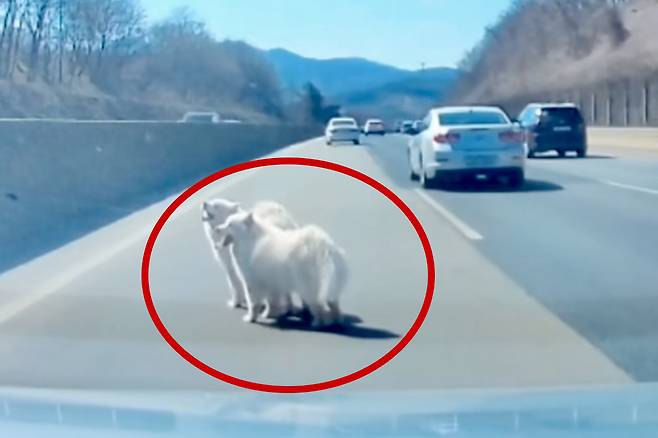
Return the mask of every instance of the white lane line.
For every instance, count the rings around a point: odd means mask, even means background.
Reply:
[[[30,293],[8,303],[0,306],[0,326],[16,316],[74,281],[81,276],[105,263],[125,250],[139,243],[145,243],[146,239],[152,230],[154,223],[150,221],[147,225],[111,245],[106,245],[104,251],[83,258],[71,268],[57,275],[48,278],[46,283],[39,286]],[[246,173],[235,175],[225,182],[221,183],[217,190],[213,191],[213,195],[218,194],[253,175],[258,169],[254,169]],[[196,208],[200,208],[199,201],[182,205],[171,217],[171,220]],[[172,197],[162,202],[164,211],[165,205],[169,205],[176,197]],[[118,225],[115,222],[91,234],[96,234],[107,228]],[[140,214],[143,210],[132,214]],[[91,237],[88,235],[82,238]]]
[[[653,189],[637,186],[620,183],[612,181],[601,181],[605,184],[615,187],[630,190],[653,195],[658,195],[658,189]]]
[[[421,189],[415,189],[415,192],[434,210],[447,220],[460,232],[468,239],[477,241],[485,239],[482,235],[464,222]]]
[[[105,251],[95,256],[87,257],[78,263],[72,268],[58,275],[49,278],[46,285],[44,284],[37,288],[31,293],[27,294],[0,307],[0,324],[3,324],[28,308],[34,305],[70,283],[87,272],[97,267],[126,249],[144,238],[146,233],[150,232],[150,228],[145,228],[117,243],[108,247]]]

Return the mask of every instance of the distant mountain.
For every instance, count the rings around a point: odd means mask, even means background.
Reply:
[[[340,58],[323,60],[304,57],[283,49],[275,49],[264,52],[286,88],[286,94],[292,96],[299,92],[307,82],[313,82],[329,100],[344,107],[345,111],[375,116],[387,119],[416,117],[440,99],[443,93],[457,78],[457,70],[449,68],[438,68],[415,71],[406,70],[360,58]]]
[[[353,113],[363,117],[379,117],[390,121],[397,119],[422,117],[429,107],[437,104],[455,82],[458,76],[458,71],[448,68],[436,68],[422,71],[412,72],[401,79],[368,89],[335,97],[334,99],[343,106],[345,112]]]
[[[283,82],[285,87],[292,91],[300,90],[306,82],[312,82],[321,89],[325,95],[337,95],[370,88],[403,78],[409,71],[359,58],[341,58],[322,60],[304,57],[283,49],[274,49],[266,52],[266,56],[270,61]]]

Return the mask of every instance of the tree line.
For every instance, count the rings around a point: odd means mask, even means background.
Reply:
[[[160,22],[149,25],[139,0],[0,0],[0,80],[12,82],[45,83],[50,87],[64,87],[76,92],[92,89],[108,95],[152,102],[191,102],[201,109],[241,108],[278,119],[312,120],[326,117],[322,96],[315,86],[308,85],[294,105],[283,101],[280,81],[260,50],[239,41],[217,41],[202,21],[186,8],[179,9]]]
[[[93,68],[101,68],[107,53],[131,54],[143,43],[146,34],[144,13],[138,2],[131,0],[0,0],[0,7],[0,77],[12,79],[20,68],[30,82],[40,78],[50,82],[71,80],[81,76]]]

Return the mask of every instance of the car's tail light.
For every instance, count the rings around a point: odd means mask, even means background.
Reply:
[[[461,138],[460,134],[454,133],[450,133],[446,134],[439,134],[434,137],[434,141],[439,144],[455,144],[459,142]]]
[[[500,132],[499,137],[500,141],[507,144],[523,143],[525,139],[523,132],[513,131]]]

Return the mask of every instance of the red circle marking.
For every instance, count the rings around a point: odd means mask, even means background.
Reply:
[[[158,220],[148,238],[142,259],[141,278],[144,299],[149,314],[158,331],[168,344],[181,356],[191,364],[207,374],[232,385],[256,391],[276,393],[300,393],[320,391],[338,387],[355,381],[368,375],[388,363],[404,349],[418,332],[427,316],[433,298],[435,283],[435,265],[431,246],[428,238],[419,220],[405,203],[387,187],[367,175],[348,167],[334,163],[315,159],[291,157],[261,159],[239,164],[222,170],[199,181],[184,192],[169,206]],[[167,329],[157,313],[151,294],[149,282],[149,266],[155,242],[164,225],[178,207],[198,191],[221,178],[243,171],[262,167],[288,165],[313,167],[331,170],[354,178],[372,187],[385,196],[402,211],[417,233],[423,247],[427,264],[427,285],[424,300],[419,313],[412,326],[400,341],[389,351],[376,361],[361,369],[345,376],[322,382],[302,385],[273,385],[249,381],[228,375],[208,365],[195,357],[177,342]]]

